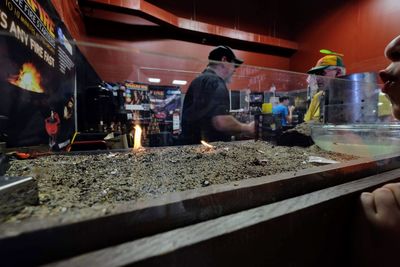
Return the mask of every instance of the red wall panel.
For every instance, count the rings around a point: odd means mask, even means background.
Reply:
[[[384,47],[391,39],[400,33],[400,0],[350,0],[337,7],[333,8],[329,14],[316,14],[316,19],[311,23],[307,23],[307,27],[298,32],[295,39],[299,46],[299,51],[290,58],[245,51],[237,51],[237,55],[245,59],[246,64],[302,72],[308,71],[322,55],[318,52],[321,47],[343,53],[348,73],[371,71],[376,71],[386,66],[388,61],[383,56]],[[52,0],[70,31],[74,39],[121,46],[156,53],[192,58],[196,61],[204,61],[212,47],[189,42],[165,39],[157,39],[134,41],[130,42],[105,39],[87,36],[82,18],[76,1]],[[137,67],[161,66],[168,69],[168,60],[163,60],[143,56],[139,59],[134,56],[116,56],[115,52],[102,53],[101,57],[94,52],[88,53],[88,59],[98,72],[102,79],[112,81],[137,78]],[[190,70],[198,68],[179,62],[169,68]],[[121,58],[130,59],[132,66],[121,64]]]
[[[189,81],[195,77],[206,67],[208,54],[214,47],[213,46],[201,45],[183,41],[168,40],[142,41],[131,42],[110,40],[88,37],[87,41],[111,46],[110,48],[104,47],[93,47],[90,45],[80,45],[80,49],[86,56],[103,80],[108,81],[119,81],[130,80],[142,82],[147,82],[146,78],[151,77],[161,78],[163,84],[170,84],[173,79],[185,79]],[[278,69],[289,69],[289,59],[287,58],[235,50],[237,56],[244,59],[246,64],[251,65],[266,66]],[[231,89],[254,88],[258,88],[259,84],[250,84],[251,80],[248,78],[248,84],[241,83],[239,88],[235,83],[231,85]],[[154,71],[149,71],[152,69],[158,69]],[[187,88],[183,86],[183,91]],[[122,49],[113,49],[117,47]]]
[[[347,68],[347,73],[363,72],[368,71],[377,71],[386,66],[388,61],[384,57],[383,52],[384,48],[389,41],[400,33],[400,1],[396,0],[353,0],[315,23],[303,31],[297,40],[299,46],[299,50],[291,59],[291,70],[302,72],[307,71],[322,56],[318,51],[322,48],[333,50],[344,54],[344,61]]]
[[[167,39],[158,39],[134,41],[125,41],[106,39],[87,35],[79,9],[75,1],[70,1],[52,0],[54,5],[63,19],[70,31],[72,35],[76,40],[124,48],[120,51],[108,48],[95,48],[88,46],[80,45],[81,50],[103,80],[110,81],[137,80],[144,77],[138,74],[141,68],[153,68],[170,69],[186,71],[201,71],[207,63],[207,58],[208,54],[214,47],[205,45],[183,41]],[[236,50],[237,56],[245,60],[245,64],[287,70],[289,69],[290,59],[286,57]]]
[[[69,1],[61,0],[51,0],[54,6],[62,19],[64,23],[67,27],[73,38],[78,39],[82,39],[85,35],[85,29],[79,6],[78,1],[74,0]]]

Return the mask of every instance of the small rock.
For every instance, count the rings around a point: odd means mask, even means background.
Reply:
[[[202,186],[205,187],[210,185],[210,182],[208,180],[205,180],[202,182]]]
[[[105,215],[110,213],[110,212],[107,208],[103,208],[105,209],[102,209],[102,213]]]

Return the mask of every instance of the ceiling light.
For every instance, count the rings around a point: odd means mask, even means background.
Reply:
[[[152,83],[160,83],[161,79],[157,78],[148,78],[148,81]]]
[[[177,85],[186,85],[187,83],[187,81],[183,80],[173,80],[172,84]]]

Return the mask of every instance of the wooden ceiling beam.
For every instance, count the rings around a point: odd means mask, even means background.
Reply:
[[[211,24],[179,17],[169,12],[143,0],[86,0],[81,2],[83,6],[92,6],[108,10],[112,10],[120,12],[123,14],[130,13],[138,14],[156,23],[172,26],[178,30],[183,30],[208,35],[218,36],[231,39],[242,42],[271,47],[277,49],[287,50],[294,52],[298,50],[298,44],[295,42],[283,39],[265,35],[242,31],[235,29]]]

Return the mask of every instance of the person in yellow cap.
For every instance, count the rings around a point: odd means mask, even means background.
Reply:
[[[309,95],[313,96],[312,97],[310,104],[306,113],[304,117],[304,122],[315,121],[319,121],[320,117],[320,106],[324,91],[323,91],[325,80],[322,76],[327,77],[333,78],[342,76],[346,74],[346,70],[344,65],[343,60],[341,56],[334,54],[336,55],[327,55],[318,60],[317,64],[306,73],[310,74],[307,80],[309,84],[310,91]]]

